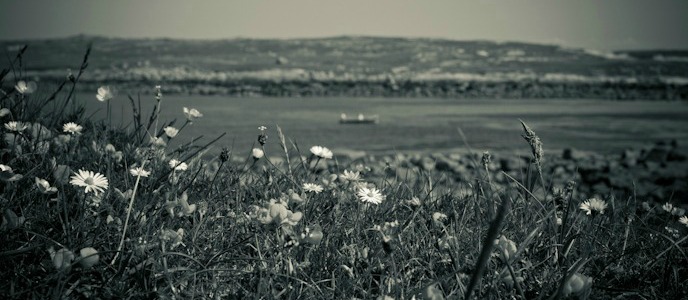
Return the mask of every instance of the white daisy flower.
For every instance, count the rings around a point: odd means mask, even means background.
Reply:
[[[165,135],[166,134],[169,138],[173,138],[178,134],[179,130],[173,127],[169,126],[168,126],[164,128]]]
[[[83,128],[82,126],[77,124],[73,122],[70,122],[63,125],[63,132],[72,134],[73,135],[79,134],[82,132]]]
[[[595,198],[590,198],[582,203],[579,208],[585,211],[587,215],[591,215],[596,213],[603,214],[604,214],[604,210],[607,208],[607,204],[605,201]]]
[[[146,170],[141,167],[135,167],[137,168],[132,168],[130,169],[130,173],[132,176],[139,177],[148,177],[151,173],[151,172]]]
[[[2,108],[1,110],[0,108],[0,117],[4,117],[11,114],[11,111],[10,110],[6,108]]]
[[[360,172],[356,172],[347,170],[344,170],[343,174],[339,177],[340,179],[348,181],[358,181],[361,179],[360,174]]]
[[[688,216],[681,216],[683,217],[679,218],[679,223],[680,223],[688,227]]]
[[[385,199],[385,196],[381,194],[380,190],[376,188],[369,188],[364,186],[360,186],[357,192],[357,195],[359,199],[359,200],[366,203],[379,204]]]
[[[102,86],[98,88],[96,97],[98,101],[104,102],[114,98],[114,94],[109,86]]]
[[[327,159],[332,159],[333,155],[332,151],[325,147],[319,146],[314,146],[310,148],[311,153],[320,158]]]
[[[203,114],[198,111],[197,109],[193,108],[190,109],[186,107],[183,107],[183,111],[188,121],[193,121],[193,120],[198,118],[203,117]]]
[[[323,191],[323,187],[317,184],[311,183],[304,183],[303,185],[303,189],[307,192],[312,192],[317,194]]]
[[[70,182],[72,185],[84,187],[85,189],[85,193],[88,193],[92,191],[97,195],[102,192],[108,188],[108,179],[100,173],[95,173],[91,171],[79,170],[79,172],[72,176]]]
[[[153,137],[151,136],[149,140],[149,141],[151,145],[163,148],[167,146],[167,144],[162,137]]]
[[[662,207],[666,212],[671,213],[673,209],[673,205],[672,204],[667,202],[668,203],[665,203]]]
[[[262,158],[264,155],[264,151],[258,148],[253,148],[252,150],[252,154],[253,158],[257,160],[258,159]]]
[[[184,171],[188,169],[188,165],[186,163],[178,161],[179,160],[173,159],[171,161],[170,159],[169,165],[172,169],[173,167],[175,171]]]
[[[448,216],[446,214],[439,212],[434,212],[432,216],[433,221],[441,223],[447,220],[448,220]]]
[[[28,128],[28,126],[20,122],[16,121],[12,121],[5,123],[4,126],[7,130],[15,132],[21,132]]]
[[[29,81],[28,83],[24,81],[20,81],[15,85],[15,89],[20,93],[24,95],[30,94],[34,92],[37,88],[37,84],[33,81]]]

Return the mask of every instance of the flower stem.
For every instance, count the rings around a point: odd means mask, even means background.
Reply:
[[[122,236],[118,248],[114,257],[110,264],[113,265],[118,257],[122,250],[128,227],[128,224],[133,206],[137,190],[140,180],[140,173],[136,179],[136,180],[130,201],[128,206],[127,213],[124,226]],[[145,165],[145,161],[144,161],[141,166],[142,169]]]

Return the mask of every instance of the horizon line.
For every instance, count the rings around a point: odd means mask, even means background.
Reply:
[[[553,46],[565,49],[600,50],[597,48],[587,48],[579,46],[568,46],[560,44],[543,42],[536,42],[517,40],[501,40],[479,39],[459,39],[447,37],[430,37],[408,36],[380,35],[350,34],[319,36],[291,37],[252,37],[242,36],[228,37],[206,38],[182,37],[172,37],[166,36],[144,37],[108,36],[109,35],[80,33],[78,34],[54,37],[36,37],[20,39],[12,39],[0,38],[0,42],[14,42],[35,41],[58,40],[64,40],[80,38],[95,38],[108,39],[131,40],[166,40],[189,41],[209,41],[256,40],[262,40],[266,41],[271,40],[279,41],[300,40],[318,40],[342,38],[366,38],[389,39],[424,40],[466,42],[481,42],[497,44],[525,44],[545,46]],[[601,50],[609,52],[630,51],[688,51],[688,48],[640,48],[632,48],[605,50]]]

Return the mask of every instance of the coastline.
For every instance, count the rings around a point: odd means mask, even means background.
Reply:
[[[363,81],[281,80],[244,80],[217,82],[173,80],[162,78],[158,80],[151,79],[133,80],[91,80],[85,78],[80,81],[77,91],[83,92],[96,90],[100,85],[111,85],[121,91],[145,94],[152,94],[151,86],[161,84],[165,86],[165,93],[171,95],[219,95],[233,97],[386,97],[419,98],[435,97],[440,98],[473,99],[489,98],[500,99],[598,99],[621,100],[662,100],[679,101],[688,99],[688,85],[656,81],[636,82],[553,82],[531,81],[458,81],[445,80],[431,81],[418,81],[414,80],[398,81],[393,85],[385,81]],[[52,85],[60,84],[64,79],[52,77],[36,77],[40,82]]]

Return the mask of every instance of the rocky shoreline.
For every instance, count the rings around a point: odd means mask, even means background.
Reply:
[[[543,176],[546,183],[553,190],[562,189],[571,181],[575,181],[577,194],[581,198],[596,196],[605,198],[612,197],[625,201],[633,197],[640,202],[645,201],[659,203],[671,202],[675,205],[688,206],[688,155],[679,148],[676,141],[658,142],[658,143],[639,149],[626,149],[620,153],[606,155],[584,152],[574,149],[564,149],[560,154],[548,154],[543,164]],[[359,155],[338,158],[338,162],[331,161],[327,164],[322,161],[318,167],[333,173],[337,173],[337,168],[358,169],[367,179],[380,178],[404,178],[413,180],[420,173],[450,177],[452,182],[472,184],[478,179],[484,179],[484,170],[481,164],[482,154],[450,153],[435,153],[431,154]],[[492,183],[499,187],[504,187],[514,184],[508,176],[522,181],[529,172],[534,172],[530,155],[517,155],[491,154],[491,162],[487,165]]]

